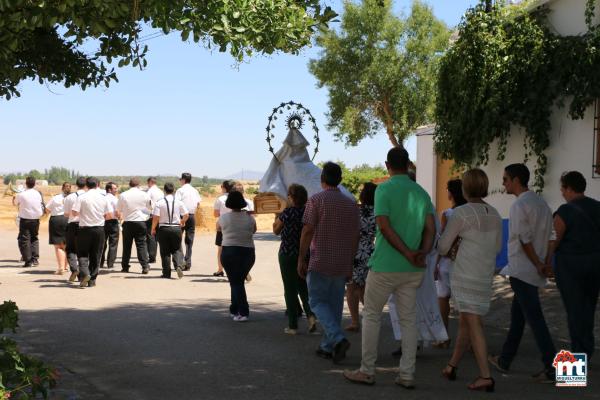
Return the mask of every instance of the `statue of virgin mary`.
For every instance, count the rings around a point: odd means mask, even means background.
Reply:
[[[299,129],[300,123],[296,118],[291,118],[288,123],[289,130],[281,148],[275,154],[266,172],[260,181],[259,192],[263,193],[267,192],[271,192],[275,193],[284,199],[287,199],[287,188],[294,183],[303,185],[307,190],[309,198],[322,190],[320,177],[321,175],[321,169],[313,163],[307,150],[309,143]],[[354,197],[347,189],[340,185],[339,187],[342,192],[348,196],[354,199]]]

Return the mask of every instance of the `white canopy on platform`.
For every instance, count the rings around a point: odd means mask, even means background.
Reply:
[[[272,192],[277,194],[283,198],[287,198],[287,188],[294,183],[303,185],[306,189],[309,197],[321,191],[321,169],[311,161],[307,148],[309,143],[297,128],[291,127],[281,149],[276,153],[276,157],[273,157],[269,167],[260,182],[259,192]],[[354,199],[353,195],[345,188],[340,185],[340,188],[344,194]]]

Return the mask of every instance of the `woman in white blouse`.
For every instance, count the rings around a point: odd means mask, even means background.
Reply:
[[[71,188],[70,183],[65,182],[62,186],[62,193],[54,196],[46,206],[46,212],[50,214],[49,227],[49,243],[54,246],[56,259],[58,264],[58,270],[54,273],[59,275],[69,270],[65,249],[66,243],[66,231],[68,222],[68,218],[64,216],[64,199],[70,194]]]
[[[452,357],[442,372],[448,380],[455,380],[457,366],[467,348],[471,345],[481,374],[467,387],[471,390],[494,392],[495,382],[491,376],[487,360],[487,346],[483,329],[482,318],[488,311],[492,293],[492,284],[496,257],[502,247],[502,220],[497,210],[482,200],[488,193],[489,182],[486,173],[479,169],[473,169],[466,172],[463,177],[463,192],[468,203],[455,209],[438,243],[438,249],[441,255],[455,252],[456,256],[450,276],[451,291],[460,314],[458,335]]]

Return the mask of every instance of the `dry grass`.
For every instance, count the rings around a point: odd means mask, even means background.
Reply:
[[[200,207],[196,214],[197,224],[198,229],[202,232],[214,232],[216,228],[216,219],[213,215],[213,206],[218,194],[204,196]],[[12,205],[12,196],[2,197],[6,189],[6,185],[0,184],[0,229],[17,230],[15,219],[17,212],[16,207]],[[257,225],[259,231],[271,231],[274,215],[272,214],[256,215]],[[52,196],[60,193],[60,186],[49,186],[40,189],[44,197],[47,203]],[[47,229],[47,217],[42,223],[41,229]],[[217,194],[221,189],[215,187]],[[249,195],[245,195],[251,199],[255,196]]]

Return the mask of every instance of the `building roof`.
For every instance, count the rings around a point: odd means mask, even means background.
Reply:
[[[413,133],[417,136],[429,136],[434,134],[436,126],[435,124],[428,124],[430,125],[425,125],[417,128]]]

